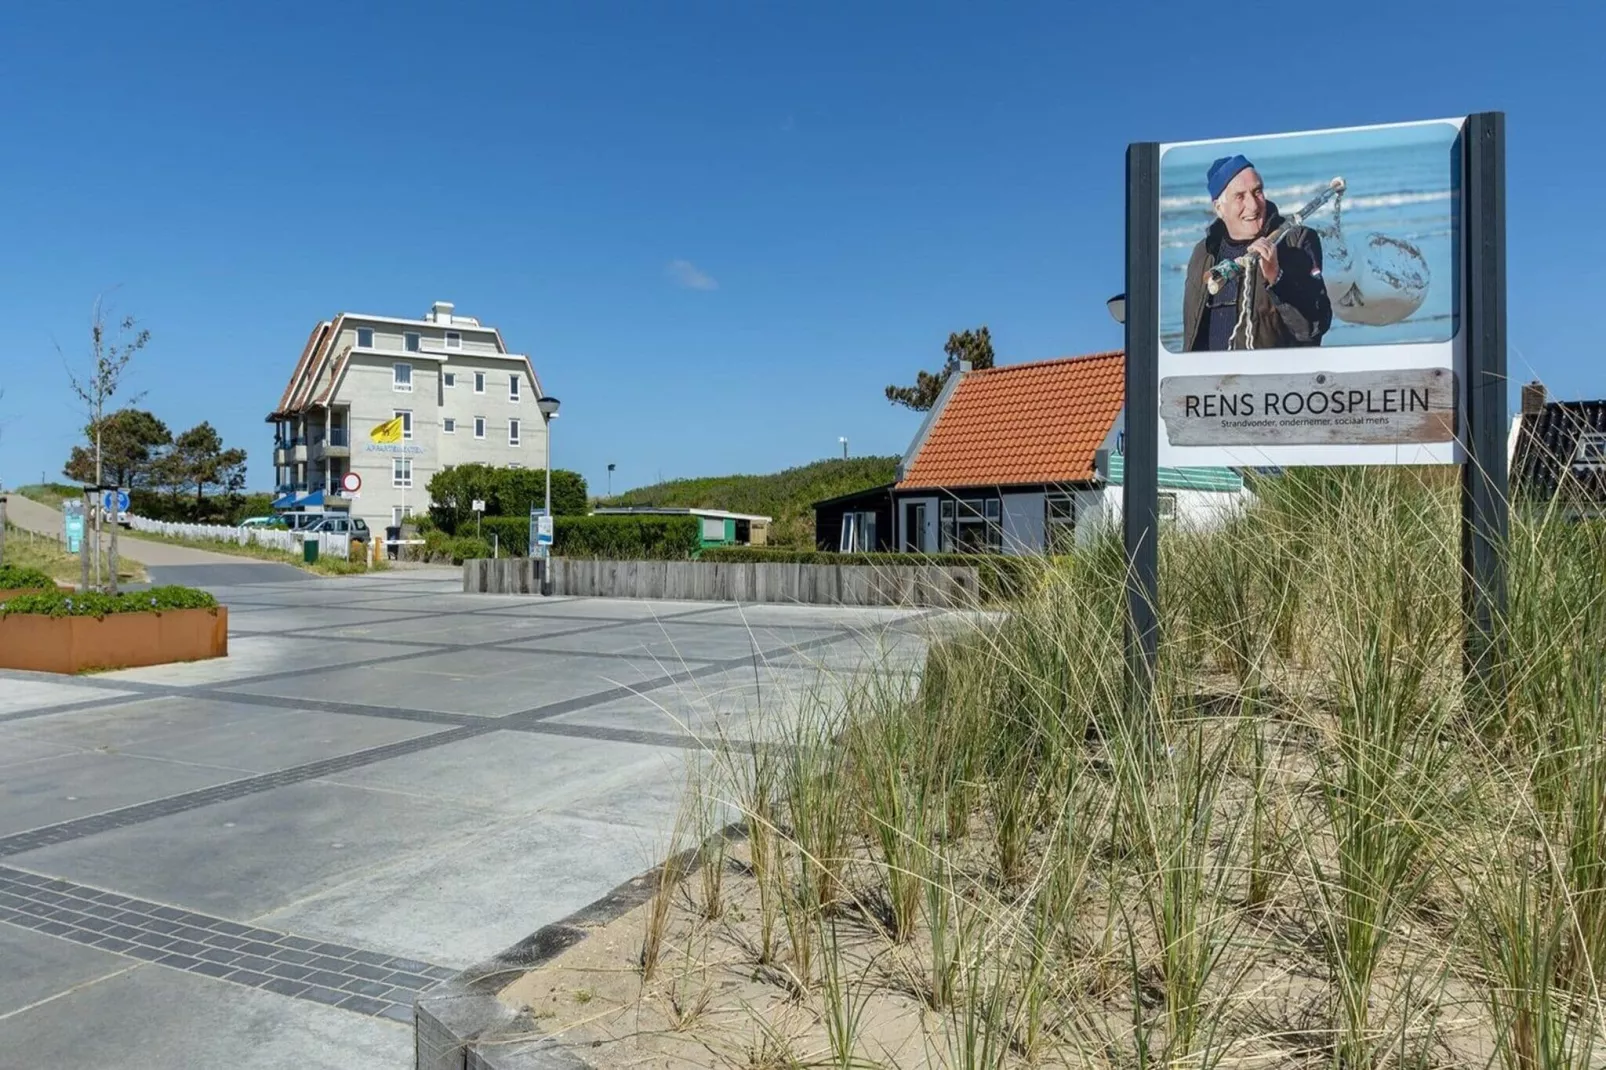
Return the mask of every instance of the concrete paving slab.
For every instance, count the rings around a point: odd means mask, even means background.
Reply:
[[[369,619],[361,623],[341,624],[330,627],[318,627],[317,620],[308,620],[304,627],[313,629],[302,634],[315,637],[373,639],[403,642],[449,642],[467,644],[495,642],[584,627],[572,621],[560,622],[461,615],[450,617],[431,616],[395,619],[386,611],[369,609]]]
[[[61,995],[85,984],[125,970],[137,964],[113,954],[5,923],[0,924],[0,996],[0,1065],[4,1065],[4,1018],[24,1008]]]
[[[492,807],[509,815],[567,805],[589,794],[611,790],[621,784],[649,781],[669,770],[680,770],[683,760],[679,753],[658,747],[596,740],[533,735],[519,732],[495,732],[415,754],[399,757],[328,778],[331,782],[406,793],[465,807]]]
[[[0,1066],[60,1070],[174,1070],[178,1068],[227,1068],[233,1070],[397,1070],[410,1064],[413,1047],[412,1029],[396,1023],[152,965],[143,965],[0,1021]]]
[[[384,624],[388,614],[383,610],[360,610],[341,607],[292,607],[276,609],[251,607],[230,610],[230,632],[266,634],[276,634],[292,630],[341,626],[378,626]]]
[[[0,724],[0,768],[7,768],[44,758],[54,757],[75,753],[78,748],[27,737]]]
[[[237,679],[296,669],[307,670],[340,665],[356,660],[403,652],[407,646],[393,643],[390,650],[380,646],[331,643],[324,639],[277,636],[269,634],[231,634],[228,657],[194,662],[143,667],[104,674],[105,678],[141,683],[185,687],[224,684]]]
[[[487,611],[508,615],[538,615],[548,612],[556,612],[568,617],[594,618],[606,620],[632,620],[653,621],[692,613],[701,614],[712,609],[721,608],[719,604],[688,602],[609,599],[541,597],[528,595],[470,595],[482,603]]]
[[[0,835],[11,834],[233,780],[241,775],[234,770],[119,755],[81,752],[45,758],[9,768],[0,782]]]
[[[317,937],[354,939],[362,945],[465,968],[511,945],[545,924],[559,920],[657,863],[668,845],[667,822],[661,835],[647,829],[540,813],[485,829],[408,867],[391,867],[269,914],[261,923]]]
[[[111,690],[62,682],[25,678],[0,670],[0,716],[47,707],[91,700],[109,700],[132,692]]]
[[[796,605],[766,603],[762,604],[720,604],[717,610],[707,615],[704,619],[723,622],[742,621],[754,626],[767,625],[777,626],[789,624],[815,626],[824,624],[853,626],[862,628],[880,624],[895,624],[926,616],[926,610],[889,607],[855,607]]]
[[[783,636],[737,628],[713,628],[667,623],[636,624],[603,632],[547,637],[507,644],[514,648],[583,653],[598,652],[642,655],[659,659],[668,664],[678,665],[680,661],[729,660],[808,641],[828,638],[835,633],[828,630],[811,630],[806,633]]]
[[[161,585],[180,585],[207,588],[217,585],[278,584],[310,580],[312,575],[292,565],[267,562],[254,562],[237,558],[229,564],[180,565],[146,565],[152,584]]]
[[[243,921],[410,856],[416,865],[482,829],[490,814],[415,796],[314,781],[280,788],[17,855],[15,864],[75,881]]]

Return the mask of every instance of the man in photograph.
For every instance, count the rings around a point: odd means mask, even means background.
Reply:
[[[1285,222],[1274,204],[1266,199],[1261,177],[1251,162],[1239,154],[1216,159],[1208,171],[1207,183],[1216,219],[1192,252],[1186,275],[1183,300],[1184,347],[1188,351],[1222,351],[1232,349],[1272,349],[1319,345],[1333,318],[1322,274],[1322,250],[1318,234],[1303,225],[1290,228],[1277,243],[1268,237]],[[1205,278],[1215,265],[1253,253],[1259,263],[1230,277],[1216,294],[1209,293]]]

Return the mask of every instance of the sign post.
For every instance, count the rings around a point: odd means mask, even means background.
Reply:
[[[1504,115],[1492,112],[1445,120],[1173,144],[1133,143],[1127,151],[1126,384],[1123,531],[1127,570],[1127,653],[1131,703],[1144,710],[1153,688],[1158,646],[1158,465],[1272,467],[1423,464],[1461,464],[1463,597],[1468,698],[1474,704],[1500,700],[1506,584],[1503,556],[1509,529],[1506,414]],[[1313,189],[1319,194],[1303,206],[1273,200],[1305,197]]]

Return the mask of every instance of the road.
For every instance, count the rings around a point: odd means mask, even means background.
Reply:
[[[937,620],[912,611],[463,595],[459,572],[440,569],[213,589],[231,609],[228,658],[67,678],[0,672],[0,1068],[402,1070],[413,1065],[412,1002],[415,993],[585,907],[662,858],[701,741],[778,739],[799,705],[834,691],[840,697],[869,660],[915,665]]]
[[[121,556],[145,565],[153,584],[178,584],[202,587],[284,582],[309,578],[309,574],[291,565],[260,561],[219,552],[204,551],[135,537],[126,532],[119,532],[118,549]],[[12,493],[7,493],[7,519],[19,528],[56,537],[62,532],[63,519],[60,511]]]

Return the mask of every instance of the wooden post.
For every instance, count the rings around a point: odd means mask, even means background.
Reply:
[[[118,540],[120,524],[119,522],[121,509],[114,511],[110,533],[108,590],[113,594],[118,593]],[[120,502],[120,498],[114,498],[114,503]]]
[[[1128,702],[1133,715],[1145,715],[1149,707],[1158,654],[1158,537],[1159,333],[1159,146],[1154,143],[1135,143],[1128,146],[1126,165],[1125,372],[1126,403],[1124,437],[1123,528],[1126,561]]]
[[[0,565],[4,565],[5,559],[6,508],[7,499],[6,495],[0,493]]]
[[[83,592],[90,590],[90,552],[89,547],[92,528],[90,522],[90,510],[93,506],[92,492],[86,489],[84,493],[84,500],[85,508],[80,539],[80,566],[81,580],[79,590]]]

